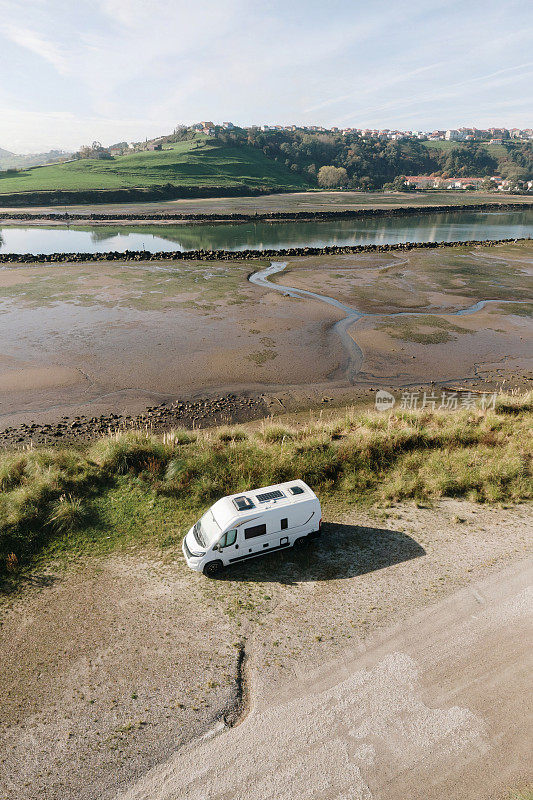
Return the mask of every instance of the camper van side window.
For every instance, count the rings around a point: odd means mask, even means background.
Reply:
[[[222,546],[226,547],[235,544],[237,532],[236,528],[231,530],[227,531],[223,538],[222,542]]]
[[[247,528],[246,527],[244,531],[245,539],[248,539],[256,537],[266,535],[266,524],[261,524],[263,525],[258,525]]]
[[[284,530],[288,528],[288,518],[285,518],[281,519],[281,530]]]

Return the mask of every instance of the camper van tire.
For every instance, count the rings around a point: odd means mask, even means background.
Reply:
[[[221,572],[223,565],[222,561],[218,560],[208,562],[203,569],[203,574],[206,576],[211,577]]]
[[[295,540],[293,547],[297,548],[301,548],[309,543],[312,537],[312,535],[306,535],[308,536],[301,537]]]

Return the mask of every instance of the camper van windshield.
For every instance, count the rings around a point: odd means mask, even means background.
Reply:
[[[221,529],[215,519],[210,508],[193,527],[193,532],[196,540],[199,545],[205,548],[209,547],[219,539],[221,534]]]

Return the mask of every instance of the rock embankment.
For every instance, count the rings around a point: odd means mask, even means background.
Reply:
[[[392,208],[378,208],[319,211],[280,211],[245,213],[199,213],[155,212],[145,213],[132,211],[127,213],[116,212],[96,213],[50,212],[44,213],[16,212],[8,211],[0,212],[0,220],[13,221],[50,221],[61,222],[84,221],[106,222],[129,221],[174,221],[178,222],[191,221],[212,223],[219,221],[225,222],[292,221],[314,221],[340,219],[353,219],[470,211],[518,211],[533,208],[533,203],[524,202],[510,203],[498,203],[494,202],[456,205],[412,206],[400,206]]]
[[[49,423],[30,422],[6,428],[0,432],[0,447],[21,447],[27,444],[54,444],[76,440],[89,440],[102,435],[130,429],[147,428],[155,433],[178,427],[197,428],[244,422],[266,416],[268,409],[263,396],[258,396],[229,394],[224,396],[187,401],[176,401],[147,407],[144,413],[136,416],[113,413],[90,417],[85,415],[71,417],[63,416],[59,422]]]
[[[445,242],[409,242],[397,244],[341,246],[309,247],[257,250],[249,249],[237,251],[215,250],[166,251],[153,253],[148,251],[116,251],[89,253],[16,254],[10,253],[0,254],[0,263],[71,263],[113,261],[150,261],[195,260],[206,261],[284,258],[288,257],[347,254],[367,252],[383,252],[406,251],[417,249],[455,248],[483,246],[488,247],[531,240],[524,238],[489,240],[476,240]]]

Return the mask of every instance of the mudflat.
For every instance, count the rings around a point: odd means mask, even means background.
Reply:
[[[218,213],[222,216],[233,213],[243,213],[297,211],[354,210],[367,208],[416,207],[426,207],[438,205],[468,205],[476,203],[528,203],[533,201],[530,196],[477,191],[462,192],[454,191],[437,191],[413,193],[339,191],[306,191],[270,194],[253,197],[184,199],[167,201],[89,204],[61,206],[60,210],[75,213],[155,213],[159,212],[196,213]],[[32,206],[27,209],[30,213],[58,213],[58,206]],[[0,210],[20,213],[25,210],[22,206],[12,207],[2,206]]]
[[[480,389],[529,388],[533,379],[531,301],[533,294],[533,246],[531,242],[486,247],[292,258],[262,285],[251,284],[248,276],[269,266],[266,260],[221,262],[115,262],[10,266],[0,269],[0,345],[0,427],[47,423],[82,415],[89,419],[107,415],[134,418],[149,407],[191,399],[224,397],[231,393],[253,398],[254,416],[320,404],[325,396],[331,401],[354,401],[378,389],[453,383]],[[198,425],[210,420],[198,415]]]

